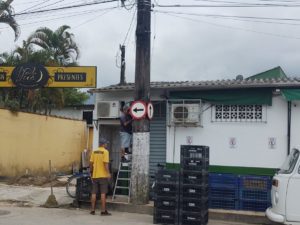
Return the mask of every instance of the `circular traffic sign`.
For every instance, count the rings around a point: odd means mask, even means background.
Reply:
[[[145,102],[141,101],[134,101],[131,106],[130,109],[130,113],[133,118],[134,119],[138,120],[144,118],[146,114],[146,106]]]
[[[147,116],[150,121],[153,117],[154,111],[153,105],[150,101],[147,106]]]

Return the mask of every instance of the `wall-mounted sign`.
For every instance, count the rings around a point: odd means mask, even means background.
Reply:
[[[16,66],[12,72],[11,77],[11,79],[15,86],[17,87],[29,89],[33,89],[42,87],[46,85],[48,81],[49,77],[49,74],[45,67],[39,64],[23,64]]]
[[[92,66],[76,67],[45,67],[41,65],[35,64],[24,64],[14,67],[0,67],[0,87],[17,87],[28,88],[49,87],[58,87],[91,88],[96,87],[96,67]],[[48,80],[46,75],[44,75],[48,73]]]
[[[268,139],[268,143],[269,149],[275,149],[276,147],[276,138],[274,137],[269,137]]]
[[[193,141],[193,137],[191,136],[186,136],[186,144],[188,145],[192,145]]]
[[[232,148],[236,148],[237,142],[236,138],[234,137],[230,137],[229,140],[229,147]]]

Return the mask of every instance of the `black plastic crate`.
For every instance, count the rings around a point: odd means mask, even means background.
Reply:
[[[239,208],[240,210],[253,211],[262,211],[264,212],[267,208],[271,206],[271,202],[267,201],[251,200],[241,200],[239,201],[240,205]]]
[[[239,177],[238,175],[230,174],[223,174],[213,173],[209,173],[209,183],[210,187],[217,188],[229,188],[238,190],[239,184]]]
[[[78,178],[76,182],[76,200],[81,201],[89,201],[91,196],[92,182],[90,177],[81,177],[83,178]]]
[[[239,197],[239,192],[238,187],[233,188],[223,187],[210,187],[209,190],[209,196],[212,198],[221,198],[238,199]]]
[[[179,216],[179,224],[182,225],[206,225],[208,222],[208,210],[205,210],[201,212],[194,212],[180,211]]]
[[[180,210],[184,211],[193,212],[203,212],[201,211],[206,210],[207,211],[209,206],[208,199],[209,198],[182,198],[180,201]]]
[[[181,168],[183,168],[183,170],[187,170],[202,171],[208,171],[209,165],[209,161],[207,160],[198,159],[186,158],[182,158],[181,161]]]
[[[153,223],[156,224],[170,224],[177,225],[178,223],[178,214],[177,210],[162,210],[154,209],[153,218]]]
[[[178,198],[174,197],[157,197],[154,202],[154,205],[155,209],[164,210],[174,210],[178,209]]]
[[[203,171],[197,172],[199,171],[182,170],[181,172],[181,176],[180,181],[182,184],[191,184],[198,185],[207,184],[208,182],[208,173],[207,171]]]
[[[156,183],[155,186],[155,196],[158,197],[164,197],[162,196],[169,197],[174,197],[179,195],[179,186],[178,184],[170,183]]]
[[[179,172],[174,170],[160,169],[162,170],[158,170],[155,175],[155,179],[157,183],[166,183],[164,182],[171,183],[178,183],[179,181]]]
[[[206,158],[204,159],[209,159],[209,147],[207,146],[188,145],[187,145],[181,145],[181,157],[184,158],[190,158],[201,159]]]
[[[209,201],[209,208],[216,209],[223,209],[238,210],[239,208],[239,201],[237,199],[233,199],[217,198],[211,198],[210,196]]]
[[[182,184],[180,187],[180,191],[182,198],[204,198],[208,197],[209,189],[207,184],[201,185],[190,185]]]

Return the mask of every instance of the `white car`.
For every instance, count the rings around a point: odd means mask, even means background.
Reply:
[[[275,222],[293,225],[300,225],[300,156],[299,158],[300,152],[298,149],[293,149],[280,170],[277,172],[273,178],[271,194],[272,206],[266,210],[266,215],[270,220]]]

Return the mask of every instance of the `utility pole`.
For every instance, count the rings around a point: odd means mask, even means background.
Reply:
[[[120,81],[120,85],[124,85],[126,83],[125,76],[125,67],[126,69],[125,65],[126,67],[125,58],[125,47],[124,45],[120,45],[121,55],[121,68]]]
[[[151,30],[151,0],[137,0],[137,16],[136,39],[136,56],[135,79],[135,100],[140,100],[147,103],[150,99],[150,52]],[[131,202],[134,204],[147,204],[149,200],[149,166],[150,144],[150,124],[148,118],[134,121],[133,126],[133,148],[132,161],[131,184]]]

